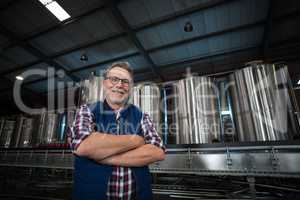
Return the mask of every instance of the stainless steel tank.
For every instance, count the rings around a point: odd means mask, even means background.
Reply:
[[[67,142],[66,138],[67,134],[67,127],[71,127],[74,121],[75,117],[75,112],[76,112],[75,108],[68,108],[67,110],[62,113],[60,113],[58,118],[59,122],[58,130],[58,142],[62,144]]]
[[[279,83],[283,83],[284,84],[280,84],[279,88],[281,88],[281,94],[279,95],[284,95],[285,99],[284,101],[287,106],[289,127],[288,125],[288,134],[290,139],[299,138],[300,136],[300,112],[298,104],[293,87],[293,84],[289,75],[288,68],[288,66],[282,63],[279,64],[275,64],[277,70],[278,76],[277,74],[278,81]]]
[[[18,147],[31,147],[32,145],[32,136],[34,123],[34,119],[32,118],[26,118],[23,122],[22,130],[19,142],[18,143]]]
[[[288,82],[288,72],[286,67],[278,66],[271,64],[252,63],[250,66],[235,72],[230,76],[232,83],[231,91],[233,99],[233,103],[234,115],[239,138],[240,141],[263,141],[286,140],[290,138],[289,134],[290,130],[288,123],[292,123],[292,132],[297,132],[299,126],[294,114],[295,110],[290,93],[293,93]]]
[[[163,109],[162,116],[163,120],[162,120],[164,125],[163,128],[163,139],[165,144],[180,144],[179,127],[179,123],[178,125],[179,119],[178,120],[179,115],[177,106],[178,104],[178,97],[176,84],[168,83],[167,83],[162,86],[162,91],[163,99],[162,97],[163,105]]]
[[[131,101],[134,104],[142,110],[143,112],[148,113],[155,127],[159,134],[161,134],[161,126],[160,128],[161,122],[161,110],[160,104],[161,106],[160,92],[160,88],[156,84],[148,83],[144,83],[138,85],[133,88],[133,95]]]
[[[31,135],[31,143],[30,141],[31,145],[29,146],[35,147],[39,145],[40,144],[41,144],[40,138],[41,140],[42,138],[42,136],[39,136],[40,133],[40,127],[43,126],[42,121],[43,123],[42,118],[42,114],[34,114],[36,115],[31,115],[30,117],[32,120],[33,127]],[[42,131],[41,131],[42,134],[44,132]],[[39,139],[39,143],[38,141]]]
[[[19,146],[19,142],[22,134],[23,125],[26,118],[27,117],[25,117],[21,115],[19,115],[18,117],[17,115],[15,126],[14,132],[11,139],[10,146],[11,147],[17,148]]]
[[[237,142],[238,140],[235,126],[233,117],[232,104],[232,98],[230,95],[230,90],[227,89],[230,87],[229,77],[219,77],[215,82],[215,83],[218,88],[218,101],[219,109],[218,107],[220,118],[220,126],[221,136],[220,140],[216,140],[213,142]]]
[[[193,77],[189,77],[185,79],[179,80],[175,85],[175,96],[174,98],[178,114],[177,119],[178,117],[178,127],[177,138],[176,143],[181,144],[190,144],[209,143],[216,139],[220,137],[220,128],[219,117],[217,107],[217,89],[213,83],[211,78],[207,77],[199,77],[195,76]]]
[[[139,99],[141,99],[140,95],[141,97],[141,92],[139,87],[138,86],[134,86],[136,87],[133,87],[132,92],[130,103],[131,103],[139,107],[141,107],[141,100]]]
[[[36,133],[36,135],[33,141],[33,146],[37,146],[41,145],[44,141],[44,134],[46,127],[45,129],[46,124],[46,120],[47,112],[44,112],[39,115],[37,115],[38,129]]]
[[[67,112],[67,125],[68,127],[72,126],[73,123],[75,119],[75,115],[76,111],[75,109],[69,109]]]
[[[16,122],[15,120],[7,119],[6,119],[4,124],[1,136],[0,145],[2,147],[8,148],[10,145],[12,137],[15,127]]]
[[[4,126],[5,120],[5,118],[3,117],[1,118],[0,119],[0,139],[1,137],[2,131]]]
[[[45,125],[44,130],[43,138],[42,141],[43,144],[47,144],[56,143],[58,140],[58,134],[57,130],[58,124],[58,114],[49,112],[47,113],[46,114],[46,118],[44,125]]]
[[[57,142],[60,143],[65,143],[66,141],[66,135],[67,119],[67,112],[61,112],[59,113],[58,114],[58,119],[57,136]]]
[[[35,120],[38,125],[37,130],[35,130],[33,141],[33,146],[45,145],[53,143],[65,143],[66,141],[66,127],[71,126],[74,120],[75,116],[75,109],[72,108],[64,112],[59,113],[55,113],[54,111],[42,113],[42,114],[35,116]]]
[[[90,104],[94,103],[98,101],[103,101],[104,99],[104,91],[102,86],[103,78],[103,77],[92,75],[90,75],[90,77],[88,79],[81,81],[79,91],[80,89],[79,100],[79,105],[86,104]]]

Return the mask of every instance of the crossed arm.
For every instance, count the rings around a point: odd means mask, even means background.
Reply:
[[[108,157],[108,158],[98,161],[103,164],[114,165],[131,167],[135,167],[147,165],[152,163],[156,161],[160,161],[165,159],[165,154],[163,150],[162,149],[151,144],[146,144],[137,148],[123,153]]]
[[[98,133],[94,132],[85,139],[81,143],[77,149],[74,153],[79,156],[84,156],[94,160],[102,164],[135,167],[133,166],[144,166],[156,161],[163,160],[165,156],[164,151],[160,148],[154,145],[150,144],[145,144],[144,140],[145,139],[137,135],[114,135],[102,133]]]
[[[164,150],[159,147],[163,147],[161,140],[157,134],[149,117],[146,113],[143,117],[142,126],[144,133],[144,137],[136,135],[117,135],[95,132],[91,132],[92,114],[87,105],[82,105],[77,115],[74,126],[74,130],[69,133],[71,145],[75,149],[74,153],[79,156],[87,157],[94,160],[99,163],[104,164],[122,166],[144,166],[156,161],[163,160],[165,156]],[[71,142],[71,138],[74,138],[74,142]],[[71,137],[74,133],[75,137]]]

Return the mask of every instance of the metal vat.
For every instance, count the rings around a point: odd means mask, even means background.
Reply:
[[[47,113],[46,115],[46,119],[44,123],[44,134],[42,142],[43,144],[47,144],[56,143],[58,140],[58,135],[57,131],[58,123],[58,114],[52,113]]]
[[[133,95],[131,101],[133,104],[140,108],[143,112],[148,113],[155,127],[159,134],[161,134],[161,112],[160,107],[161,103],[160,94],[160,88],[155,84],[147,83],[143,83],[145,84],[140,84],[134,87],[133,90]]]
[[[104,91],[102,86],[103,78],[104,77],[102,77],[91,75],[89,78],[89,79],[81,81],[80,87],[78,88],[79,90],[79,103],[78,105],[86,104],[90,104],[94,103],[98,101],[103,101],[104,99]]]
[[[290,85],[287,67],[278,66],[271,64],[252,63],[250,66],[235,72],[230,76],[232,83],[231,91],[233,99],[233,105],[236,127],[238,131],[239,141],[264,141],[285,140],[292,139],[293,135],[299,133],[299,125],[296,117],[294,114],[297,110],[297,106],[293,100],[293,92]]]
[[[13,133],[15,129],[15,125],[16,121],[14,120],[7,119],[4,124],[1,136],[0,145],[2,147],[8,148],[10,145]]]
[[[176,142],[178,144],[190,144],[209,143],[216,139],[220,138],[220,128],[218,112],[217,107],[217,89],[212,82],[211,78],[207,77],[199,77],[195,76],[180,80],[174,84],[174,97],[175,105],[174,109],[175,115],[174,117],[177,125]]]
[[[32,136],[34,123],[34,119],[30,118],[25,118],[23,122],[22,130],[19,142],[18,143],[18,147],[31,147],[32,145]]]

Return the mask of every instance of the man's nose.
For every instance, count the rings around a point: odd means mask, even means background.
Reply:
[[[121,80],[119,80],[115,85],[115,87],[122,88],[124,88],[124,86]]]

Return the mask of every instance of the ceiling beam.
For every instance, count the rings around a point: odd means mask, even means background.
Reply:
[[[168,70],[174,70],[175,74],[176,72],[175,68],[176,69],[180,71],[181,70],[187,67],[198,65],[198,63],[207,62],[211,62],[212,59],[216,58],[216,59],[223,56],[230,56],[230,59],[234,61],[237,59],[233,58],[238,54],[243,53],[252,52],[250,56],[251,57],[243,57],[243,60],[238,64],[243,64],[248,61],[252,59],[257,59],[259,55],[257,51],[261,48],[260,47],[254,46],[250,46],[245,48],[233,49],[227,52],[223,52],[204,56],[199,57],[191,59],[164,65],[159,65],[159,67],[163,70],[161,71]],[[146,78],[150,78],[152,79],[157,78],[151,72],[150,74],[148,70],[142,69],[143,70],[138,70],[134,72],[136,74],[135,81],[142,81],[146,79]],[[276,62],[284,60],[285,61],[293,61],[295,57],[291,57],[290,55],[286,55],[280,58],[276,57],[274,58],[270,57],[270,62]],[[232,64],[235,70],[236,69],[243,67],[243,65]],[[218,71],[214,71],[214,73],[218,73]],[[198,68],[197,70],[195,71],[200,72]],[[141,76],[143,79],[138,78]],[[287,50],[290,47],[286,47]],[[283,48],[282,51],[286,51]],[[296,58],[299,60],[299,57]],[[205,72],[202,74],[205,75]],[[1,89],[0,94],[2,91]],[[274,50],[277,51],[277,49]]]
[[[134,44],[137,48],[141,54],[150,65],[150,67],[153,73],[159,77],[159,79],[164,80],[164,78],[162,74],[160,73],[159,69],[153,61],[152,59],[146,51],[142,44],[141,43],[138,39],[136,35],[136,33],[130,26],[123,15],[121,13],[117,7],[116,4],[112,3],[111,3],[109,7],[110,10],[116,20],[125,31],[128,35],[129,38]]]
[[[252,46],[250,47],[249,47],[237,49],[232,50],[228,52],[217,53],[212,55],[205,56],[181,62],[176,62],[171,64],[165,65],[159,65],[158,67],[162,68],[163,70],[168,69],[174,69],[182,67],[186,67],[186,65],[191,65],[199,62],[200,61],[205,62],[203,61],[209,60],[215,57],[219,57],[223,56],[234,55],[238,53],[251,51],[257,54],[257,51],[258,47],[254,47]],[[142,80],[137,77],[142,76],[150,77],[154,79],[158,79],[157,78],[153,73],[149,73],[149,70],[142,69],[144,70],[139,70],[134,72],[136,76],[135,77],[135,81],[137,81],[137,82],[145,80],[145,79]],[[57,90],[58,89],[54,90],[57,91]],[[249,60],[244,60],[247,61]]]
[[[133,28],[134,33],[143,29],[150,28],[159,24],[167,22],[178,18],[184,16],[203,10],[212,8],[214,7],[223,5],[225,3],[229,3],[235,0],[224,1],[226,0],[216,0],[212,1],[207,2],[209,3],[204,3],[194,7],[177,12],[174,14],[163,17],[151,22],[140,25],[137,27]],[[93,46],[112,39],[116,39],[125,35],[125,33],[117,33],[116,35],[112,36],[92,42],[81,45],[76,46],[72,48],[64,50],[49,56],[48,55],[49,59],[54,59],[61,56],[65,55],[69,53],[91,47]],[[96,8],[89,12],[82,15],[77,16],[75,20],[68,20],[56,25],[48,30],[43,31],[21,41],[28,41],[36,37],[40,34],[42,35],[53,30],[53,31],[69,24],[71,24],[85,16],[91,15],[93,13],[101,10],[105,8],[101,6]],[[1,76],[21,70],[25,69],[37,64],[44,62],[44,60],[40,59],[39,60],[28,64],[24,66],[17,67],[0,73],[0,77]],[[299,16],[299,10],[297,10],[292,12],[281,15],[283,16],[277,16],[272,20],[278,22],[281,20],[294,17]],[[12,47],[11,45],[8,47]]]
[[[152,53],[157,51],[162,50],[189,43],[205,39],[216,36],[223,35],[223,34],[242,30],[250,29],[259,26],[261,26],[266,22],[262,21],[252,23],[243,25],[236,27],[230,28],[220,31],[210,33],[192,38],[186,39],[181,41],[175,42],[165,45],[147,50],[145,51],[148,53]],[[107,60],[88,65],[72,70],[68,71],[71,73],[74,73],[82,71],[85,71],[94,68],[96,68],[102,65],[110,64],[110,63],[129,58],[133,56],[136,56],[141,54],[139,52],[135,52],[127,55]],[[41,78],[43,79],[39,79],[32,82],[29,82],[23,83],[27,85],[38,82],[46,80],[48,78]]]
[[[177,18],[191,14],[202,10],[209,9],[214,7],[219,6],[234,0],[215,0],[213,1],[209,1],[208,3],[204,3],[194,7],[177,12],[174,14],[166,16],[142,25],[133,29],[134,32],[136,32],[143,29],[152,27],[165,22],[173,20]],[[72,48],[64,50],[49,56],[48,55],[49,59],[54,59],[72,52],[80,50],[94,46],[110,40],[116,39],[125,36],[124,31],[123,33],[117,33],[116,35],[110,36],[106,38],[97,40],[92,42],[81,45],[76,46]],[[105,8],[106,3],[104,5],[94,9],[91,11],[82,15],[75,17],[77,18],[72,18],[61,23],[29,37],[22,41],[28,41],[34,38],[63,27],[73,23],[77,21],[83,17],[88,16]],[[0,76],[4,75],[28,68],[34,65],[44,62],[41,58],[40,60],[27,64],[27,65],[4,71],[4,72],[0,73]],[[13,46],[17,44],[17,41],[16,44],[7,46],[2,50],[4,50]]]
[[[234,54],[243,52],[254,51],[258,49],[258,47],[256,46],[247,46],[249,47],[237,48],[227,51],[219,53],[209,54],[209,55],[196,58],[194,58],[178,62],[168,64],[164,65],[160,65],[160,66],[162,69],[166,69],[182,67],[196,63],[200,61],[207,60],[217,57],[226,56]]]
[[[138,51],[137,53],[133,53],[120,57],[112,59],[99,63],[89,65],[84,67],[85,70],[94,68],[99,66],[100,65],[111,64],[109,63],[115,62],[121,59],[125,59],[129,58],[133,56],[139,55]],[[47,80],[49,78],[54,78],[59,77],[56,74],[52,77],[47,77],[26,82],[23,83],[24,87],[26,84],[27,86],[30,85]],[[82,70],[75,69],[68,72],[73,73],[75,73],[79,71],[81,71]],[[8,89],[4,89],[2,90],[7,90],[11,88],[6,88]],[[1,93],[1,89],[0,91]]]
[[[248,47],[250,48],[242,49],[237,51],[233,51],[225,53],[220,53],[199,58],[195,63],[192,60],[179,63],[174,63],[174,65],[170,64],[166,65],[161,65],[163,71],[167,70],[168,71],[172,70],[177,74],[181,74],[186,72],[187,67],[191,68],[192,73],[196,73],[199,75],[204,76],[219,75],[229,73],[228,69],[232,71],[243,67],[246,62],[257,57],[257,53],[258,47]],[[222,70],[217,72],[214,68],[214,64],[211,63],[214,58],[218,59],[218,58],[223,56],[227,56],[230,55],[230,59],[225,59],[221,61],[230,61],[230,63],[223,64],[223,62],[217,64],[222,66]],[[153,79],[156,77],[151,77],[151,75],[145,71],[140,71],[138,75],[144,78],[142,79],[137,79],[137,81],[142,81],[146,79]],[[242,55],[239,55],[243,53],[247,54],[252,53],[248,56]],[[176,81],[178,78],[182,78],[185,76],[177,76]],[[212,67],[213,69],[207,70],[207,67]],[[174,80],[171,76],[168,81]]]
[[[0,32],[4,35],[12,40],[17,41],[19,41],[20,46],[22,47],[29,52],[40,59],[43,59],[48,65],[52,66],[56,69],[60,69],[64,71],[65,71],[66,74],[71,77],[73,81],[77,81],[80,79],[72,74],[70,74],[66,68],[55,61],[51,59],[50,59],[42,52],[41,51],[30,44],[26,42],[22,41],[12,32],[2,25],[0,25]]]
[[[108,36],[108,37],[94,41],[90,43],[79,45],[62,51],[49,56],[48,55],[48,59],[52,60],[62,56],[73,52],[76,51],[82,50],[87,48],[90,47],[101,44],[108,41],[113,40],[126,36],[126,33],[116,33],[118,34]],[[22,70],[29,68],[34,65],[41,63],[45,62],[44,61],[43,59],[39,59],[38,61],[35,61],[23,66],[18,67],[4,71],[0,73],[0,76],[6,75],[17,71]]]
[[[157,51],[166,49],[170,48],[183,44],[190,43],[196,41],[205,39],[216,36],[231,32],[243,30],[248,29],[259,26],[264,24],[264,21],[260,21],[254,23],[243,25],[237,27],[231,28],[224,30],[216,32],[214,32],[204,35],[176,42],[165,45],[147,50],[148,53],[152,53]],[[125,59],[130,57],[132,56],[139,55],[138,53],[134,53],[132,54],[126,55],[126,56],[113,59],[102,62],[97,63],[73,70],[69,71],[72,72],[74,72],[83,71],[87,69],[93,68],[104,64],[108,64],[112,62],[117,61],[121,59]]]
[[[269,47],[271,31],[272,27],[273,13],[272,14],[274,4],[273,1],[274,0],[269,0],[268,2],[269,6],[266,19],[266,24],[265,22],[263,37],[261,43],[260,56],[261,54],[262,59],[264,59],[266,55],[267,51]]]
[[[84,70],[91,69],[100,65],[102,65],[109,64],[109,63],[117,61],[121,59],[126,59],[136,55],[139,55],[139,53],[133,53],[120,57],[113,59],[112,59],[99,63],[88,65],[84,67],[86,69]],[[47,77],[31,81],[25,82],[24,81],[23,85],[29,85],[39,82],[47,80],[49,78],[54,78],[58,76],[56,75],[52,76],[54,77]],[[68,72],[73,73],[80,71],[81,70],[75,69]]]
[[[179,11],[174,14],[166,16],[142,25],[137,27],[134,27],[133,30],[138,31],[142,29],[152,27],[161,23],[167,22],[183,16],[184,16],[203,10],[208,9],[228,3],[235,0],[213,0],[206,3],[201,4],[181,11]],[[107,7],[107,3],[104,3],[104,4],[91,10],[90,11],[77,16],[73,17],[48,28],[40,32],[33,34],[28,37],[20,39],[22,40],[20,41],[28,41],[41,36],[48,33],[59,29],[74,23],[80,20],[84,17],[86,17],[105,9]],[[3,50],[4,50],[20,44],[17,42],[15,42],[3,48]],[[19,1],[21,0],[16,0],[12,2]]]
[[[118,57],[103,61],[89,65],[87,65],[83,67],[71,70],[71,71],[69,72],[74,73],[82,71],[86,71],[86,70],[98,67],[102,65],[104,65],[119,61],[120,60],[127,59],[134,56],[140,55],[140,53],[138,52],[134,52],[136,53],[132,53],[122,56]]]
[[[181,17],[187,16],[197,12],[210,9],[216,7],[233,2],[238,0],[211,0],[204,3],[202,3],[196,6],[194,6],[190,8],[175,12],[175,13],[165,16],[162,17],[155,20],[151,20],[150,22],[147,22],[137,26],[132,28],[136,31],[139,31],[143,29],[150,28],[166,22],[172,21]]]
[[[195,12],[204,9],[208,9],[215,6],[221,5],[226,2],[220,1],[215,1],[209,5],[205,5],[194,7],[191,9],[187,9],[176,14],[171,16],[171,15],[163,19],[161,18],[149,24],[145,24],[133,30],[136,31],[145,28],[151,27],[169,20],[174,20],[174,18],[180,17],[186,15],[187,15],[191,12]],[[98,43],[105,42],[105,40],[110,38],[105,38],[105,39],[97,41],[84,45],[75,47],[68,50],[65,50],[61,52],[56,53],[55,55],[49,56],[52,59],[69,53],[73,51],[79,50],[83,48],[87,48],[91,46],[95,45]],[[172,43],[162,47],[154,48],[147,51],[151,52],[155,52],[154,51],[172,47],[173,46],[185,43],[190,42],[208,37],[209,36],[205,35],[197,38],[188,39],[184,41],[181,41],[177,43]],[[71,70],[71,72],[76,72],[81,71],[86,69],[90,69],[102,64],[106,64],[113,61],[117,61],[118,57],[114,59],[101,62],[79,68],[75,70]],[[296,16],[299,16],[299,11],[294,11],[294,12],[283,14],[285,15],[275,17],[273,21],[280,21],[280,20]],[[22,67],[19,67],[19,68],[6,71],[5,74],[8,74],[22,69]],[[43,60],[39,60],[29,64],[26,68],[39,63],[43,62]],[[209,33],[212,35],[211,36],[220,34],[223,32],[217,33],[218,32],[214,33]],[[224,30],[223,34],[224,33],[230,31],[231,30]],[[255,24],[249,24],[249,26],[255,26]],[[39,80],[42,81],[46,79],[44,79]],[[115,36],[118,37],[118,34]],[[234,27],[232,31],[235,29]],[[123,36],[124,32],[123,34],[120,34]],[[133,55],[137,55],[139,54],[135,54]]]
[[[72,17],[57,24],[47,28],[42,31],[33,34],[25,38],[21,38],[19,41],[15,41],[3,48],[5,50],[14,46],[19,45],[23,42],[29,41],[35,38],[40,37],[48,33],[62,28],[66,26],[68,26],[76,22],[77,22],[83,18],[91,15],[102,10],[107,6],[104,4],[89,11],[80,15],[73,17]]]
[[[75,70],[70,70],[69,73],[74,73],[87,70],[90,69],[98,67],[101,65],[104,65],[109,64],[113,62],[117,62],[117,61],[130,58],[130,57],[140,55],[140,53],[138,52],[134,52],[136,53],[133,53],[123,56],[111,59],[102,62],[94,63],[96,64],[87,65],[82,68],[74,69]],[[46,77],[38,79],[32,81],[24,82],[23,85],[26,86],[40,82],[47,80],[49,78],[53,78],[57,77],[56,73],[54,76],[50,77]],[[0,90],[0,93],[4,91],[10,90],[12,88],[10,87]]]
[[[244,30],[251,29],[257,27],[262,26],[266,23],[265,22],[264,20],[260,21],[259,21],[248,24],[241,25],[234,27],[229,28],[218,31],[213,32],[198,36],[191,38],[186,39],[175,42],[160,46],[161,47],[155,47],[148,50],[147,51],[148,53],[152,53],[157,51],[166,49],[171,48],[176,46],[185,44],[189,43],[214,37],[226,34],[226,33],[230,33]]]
[[[148,53],[153,53],[153,52],[166,49],[180,45],[190,43],[196,41],[205,39],[216,36],[222,35],[226,33],[248,29],[250,29],[259,26],[261,26],[266,22],[262,21],[252,23],[243,25],[236,27],[230,28],[223,30],[206,34],[176,42],[175,42],[157,47],[156,47],[145,51]],[[111,63],[119,60],[128,58],[132,56],[139,55],[139,53],[132,53],[134,54],[129,54],[125,56],[112,59],[100,62],[94,64],[81,67],[74,70],[69,71],[73,73],[75,72],[84,71],[88,69],[94,68],[98,66]]]

